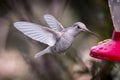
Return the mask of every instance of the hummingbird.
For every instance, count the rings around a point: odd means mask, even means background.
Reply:
[[[65,29],[62,25],[55,17],[49,14],[45,14],[44,17],[45,21],[46,21],[50,28],[46,27],[44,27],[44,26],[29,22],[25,21],[21,21],[13,23],[13,24],[16,29],[20,31],[25,35],[30,38],[31,38],[36,41],[41,42],[48,45],[48,47],[41,51],[37,53],[36,53],[34,57],[37,58],[47,53],[62,53],[66,52],[66,51],[72,44],[77,35],[81,33],[82,32],[87,32],[94,33],[92,32],[88,29],[87,28],[85,24],[81,22],[77,22],[72,25],[71,27],[66,28]]]

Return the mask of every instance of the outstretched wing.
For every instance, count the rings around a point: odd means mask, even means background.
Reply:
[[[21,21],[19,22],[15,22],[14,25],[18,30],[22,32],[27,36],[33,39],[34,40],[47,44],[50,46],[53,46],[56,42],[57,37],[57,33],[56,33],[50,29],[49,29],[45,27],[43,27],[39,25],[33,23]]]
[[[45,16],[44,14],[44,18],[47,23],[51,29],[55,30],[56,31],[61,31],[65,28],[60,24],[60,22],[56,20],[56,18],[49,14],[46,14]]]

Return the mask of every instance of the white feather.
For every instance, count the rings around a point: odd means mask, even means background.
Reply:
[[[51,15],[47,14],[43,16],[45,17],[44,18],[47,23],[51,29],[55,30],[56,31],[61,31],[65,28],[60,24],[60,22],[56,20],[56,18]]]
[[[19,22],[15,22],[14,25],[18,30],[22,32],[27,36],[33,39],[34,40],[47,44],[50,46],[52,46],[56,43],[57,35],[56,37],[57,34],[53,31],[45,27],[43,27],[39,25],[33,23],[21,21]]]

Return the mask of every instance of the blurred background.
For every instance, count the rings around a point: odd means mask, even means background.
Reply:
[[[0,0],[0,80],[119,80],[119,75],[120,75],[119,71],[120,67],[119,68],[119,63],[114,63],[109,61],[105,61],[96,59],[89,56],[90,50],[91,47],[95,45],[100,41],[106,39],[111,38],[113,30],[113,26],[109,9],[107,0]],[[45,26],[48,26],[44,20],[43,17],[44,14],[51,14],[54,16],[62,23],[64,27],[68,27],[73,25],[72,24],[79,21],[85,23],[88,29],[100,35],[101,37],[99,38],[89,33],[81,33],[75,40],[71,48],[64,54],[47,54],[37,59],[34,59],[34,54],[42,50],[48,46],[46,45],[35,41],[27,37],[22,33],[16,29],[14,28],[13,23],[17,21],[27,21],[31,22]]]

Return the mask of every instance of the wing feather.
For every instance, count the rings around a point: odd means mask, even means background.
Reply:
[[[33,39],[34,40],[47,44],[50,46],[52,46],[56,43],[57,37],[57,33],[52,30],[41,26],[33,23],[21,21],[19,22],[15,22],[14,24],[15,28],[16,28],[20,31],[22,32],[27,36]]]
[[[61,24],[56,18],[49,14],[45,14],[47,15],[44,15],[44,18],[47,23],[51,29],[55,30],[56,31],[62,31],[64,28]]]

